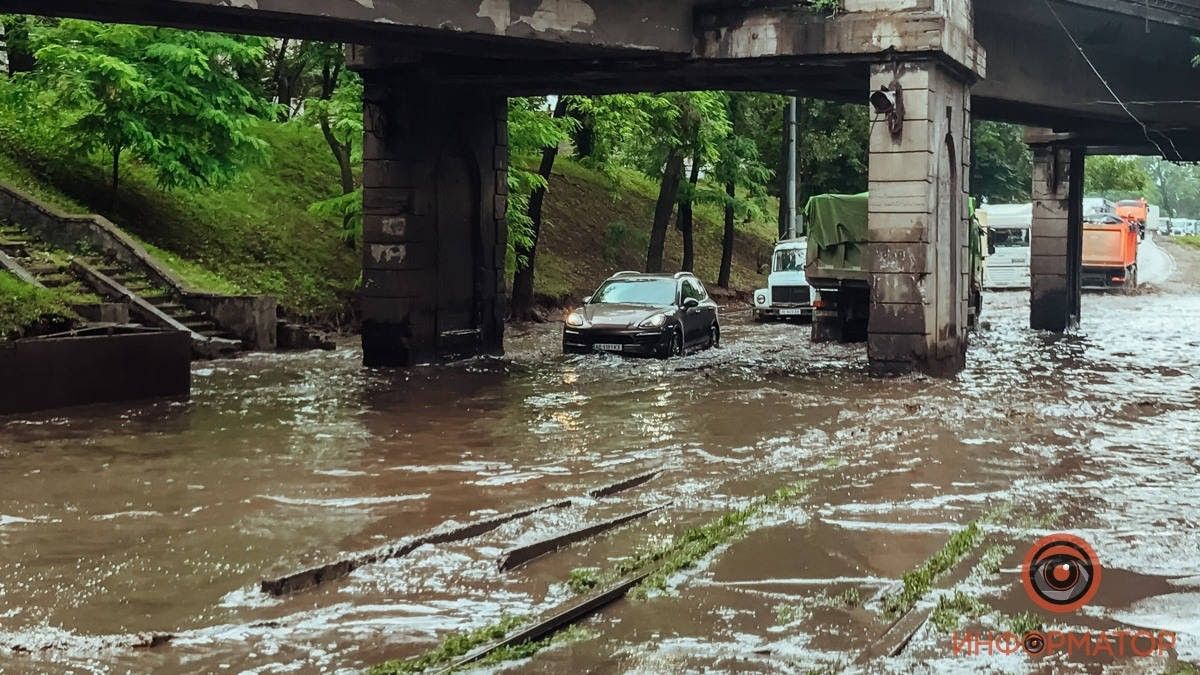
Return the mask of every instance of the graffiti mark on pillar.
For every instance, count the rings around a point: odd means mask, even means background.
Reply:
[[[483,0],[480,5],[479,10],[475,16],[489,19],[494,23],[496,34],[504,34],[511,22],[511,11],[510,0]]]
[[[394,217],[386,217],[381,220],[380,226],[383,234],[394,236],[404,236],[406,232],[406,226],[407,224],[406,217],[400,216]]]
[[[373,261],[377,264],[383,265],[398,264],[403,262],[407,254],[406,245],[400,244],[396,245],[378,244],[372,244],[370,247],[370,254]]]

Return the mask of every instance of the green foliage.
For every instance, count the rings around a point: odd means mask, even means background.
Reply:
[[[1030,632],[1039,631],[1043,630],[1043,621],[1039,616],[1031,612],[1024,612],[1014,616],[1006,617],[1002,617],[1002,623],[1007,630],[1017,635],[1023,635]]]
[[[371,675],[397,675],[409,673],[418,673],[431,668],[446,665],[477,647],[502,639],[511,631],[522,625],[526,618],[518,616],[504,616],[497,622],[465,634],[454,634],[449,636],[437,647],[413,659],[386,662],[373,667],[367,672]]]
[[[58,23],[38,25],[30,34],[38,64],[34,73],[18,78],[37,114],[54,118],[82,152],[102,150],[112,160],[113,186],[117,185],[120,156],[126,151],[154,170],[160,187],[200,187],[227,182],[248,162],[262,158],[264,143],[252,134],[253,112],[267,108],[239,83],[234,70],[263,56],[264,39],[64,19]]]
[[[25,283],[6,271],[0,270],[0,341],[22,337],[34,331],[41,325],[61,325],[65,328],[79,317],[68,307],[63,296],[53,290],[41,288]]]
[[[971,193],[992,203],[1023,203],[1029,201],[1032,184],[1032,156],[1024,140],[1022,126],[986,121],[977,121],[972,126],[973,153],[971,171]]]
[[[636,599],[644,599],[654,592],[666,590],[668,579],[676,573],[691,567],[718,548],[744,535],[749,530],[749,522],[769,509],[793,501],[804,493],[806,483],[794,483],[753,501],[746,507],[728,512],[702,526],[688,529],[679,537],[667,544],[640,551],[631,556],[620,559],[608,570],[601,573],[592,568],[580,568],[571,573],[572,589],[580,592],[611,584],[635,572],[652,567],[651,573],[630,594]]]
[[[1173,238],[1173,241],[1192,248],[1200,249],[1200,236],[1196,235],[1186,235]]]
[[[979,522],[972,522],[969,526],[953,535],[939,551],[917,568],[904,574],[902,591],[886,597],[883,603],[884,615],[893,619],[903,615],[931,590],[933,583],[943,574],[948,571],[979,543],[981,532]]]
[[[1087,193],[1113,199],[1144,197],[1152,182],[1140,158],[1111,156],[1090,156],[1086,160],[1084,189]]]
[[[547,181],[536,171],[543,150],[548,147],[557,147],[568,139],[577,122],[569,116],[555,119],[547,108],[546,98],[510,98],[508,105],[508,131],[509,153],[507,217],[508,231],[508,256],[507,265],[510,273],[519,265],[524,265],[527,261],[517,259],[516,247],[531,247],[533,240],[532,221],[528,213],[530,196],[535,190],[548,188]]]
[[[75,153],[71,140],[53,132],[53,126],[21,115],[20,109],[2,104],[5,88],[0,77],[0,180],[12,183],[71,213],[102,212],[134,237],[157,248],[151,251],[180,276],[204,291],[272,294],[294,315],[324,318],[341,313],[359,278],[359,257],[340,241],[341,219],[311,215],[306,207],[321,197],[338,192],[337,169],[320,134],[309,125],[257,121],[252,132],[266,141],[268,161],[251,165],[226,185],[194,189],[159,189],[153,168],[131,162],[127,167],[122,203],[116,211],[110,208],[104,160]]]
[[[1143,158],[1142,162],[1147,172],[1152,188],[1146,196],[1148,201],[1159,204],[1162,208],[1162,215],[1169,217],[1195,217],[1200,214],[1200,172],[1195,165],[1174,163],[1158,158]]]
[[[361,187],[352,192],[315,202],[309,205],[308,212],[313,215],[324,219],[342,222],[341,236],[344,241],[351,244],[361,240],[363,231],[363,193]]]
[[[964,619],[976,619],[990,612],[991,607],[974,596],[960,591],[956,591],[951,595],[944,595],[939,598],[937,606],[930,615],[930,621],[937,629],[943,632],[951,632],[958,629]]]

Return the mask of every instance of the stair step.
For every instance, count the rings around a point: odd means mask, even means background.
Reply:
[[[186,307],[179,303],[175,302],[163,302],[161,303],[152,303],[161,311],[168,314],[175,315],[186,310]]]
[[[212,337],[236,340],[237,338],[230,333],[224,331],[213,329],[215,330],[208,330],[194,331],[206,337]]]
[[[177,313],[168,311],[166,312],[172,315],[176,320],[187,325],[193,323],[203,323],[211,325],[216,325],[208,316],[193,312],[188,312],[185,308]]]
[[[48,264],[32,264],[26,265],[26,269],[34,275],[48,275],[62,273],[62,268],[56,265]]]

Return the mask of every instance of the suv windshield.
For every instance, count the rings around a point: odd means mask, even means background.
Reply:
[[[797,248],[781,249],[775,253],[773,271],[780,272],[795,271],[799,271],[803,270],[806,264],[806,249]]]
[[[674,304],[676,297],[676,283],[674,279],[654,278],[652,279],[638,279],[616,280],[606,282],[591,299],[591,303],[618,304],[636,304],[660,306]]]

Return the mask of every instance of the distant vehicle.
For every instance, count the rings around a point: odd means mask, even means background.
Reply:
[[[818,195],[811,198],[805,208],[805,222],[807,230],[808,262],[805,270],[807,279],[814,291],[814,340],[866,341],[870,316],[870,291],[866,266],[869,192],[850,195]],[[978,275],[982,269],[983,240],[979,221],[971,217],[969,234],[971,290],[982,289]],[[980,312],[981,293],[971,292],[966,320],[970,323]]]
[[[1088,217],[1083,226],[1082,265],[1082,287],[1092,289],[1101,289],[1119,287],[1130,289],[1137,287],[1138,265],[1138,246],[1140,227],[1136,222],[1124,219],[1114,213]]]
[[[783,319],[812,319],[812,290],[808,283],[804,269],[807,262],[807,238],[780,241],[773,251],[767,288],[755,291],[753,315],[756,321]]]
[[[663,358],[682,355],[692,348],[707,348],[720,346],[720,330],[717,304],[711,299],[699,279],[690,273],[664,274],[649,274],[634,272],[620,272],[607,279],[593,295],[585,298],[582,306],[568,313],[564,320],[563,353],[607,352]]]
[[[1134,200],[1122,200],[1117,202],[1115,206],[1115,214],[1116,216],[1134,224],[1138,227],[1140,238],[1144,239],[1146,228],[1150,215],[1150,206],[1145,199],[1138,199]]]
[[[988,255],[986,259],[982,283],[984,289],[1029,289],[1030,283],[1032,204],[993,205],[989,204],[979,208],[988,236]]]

